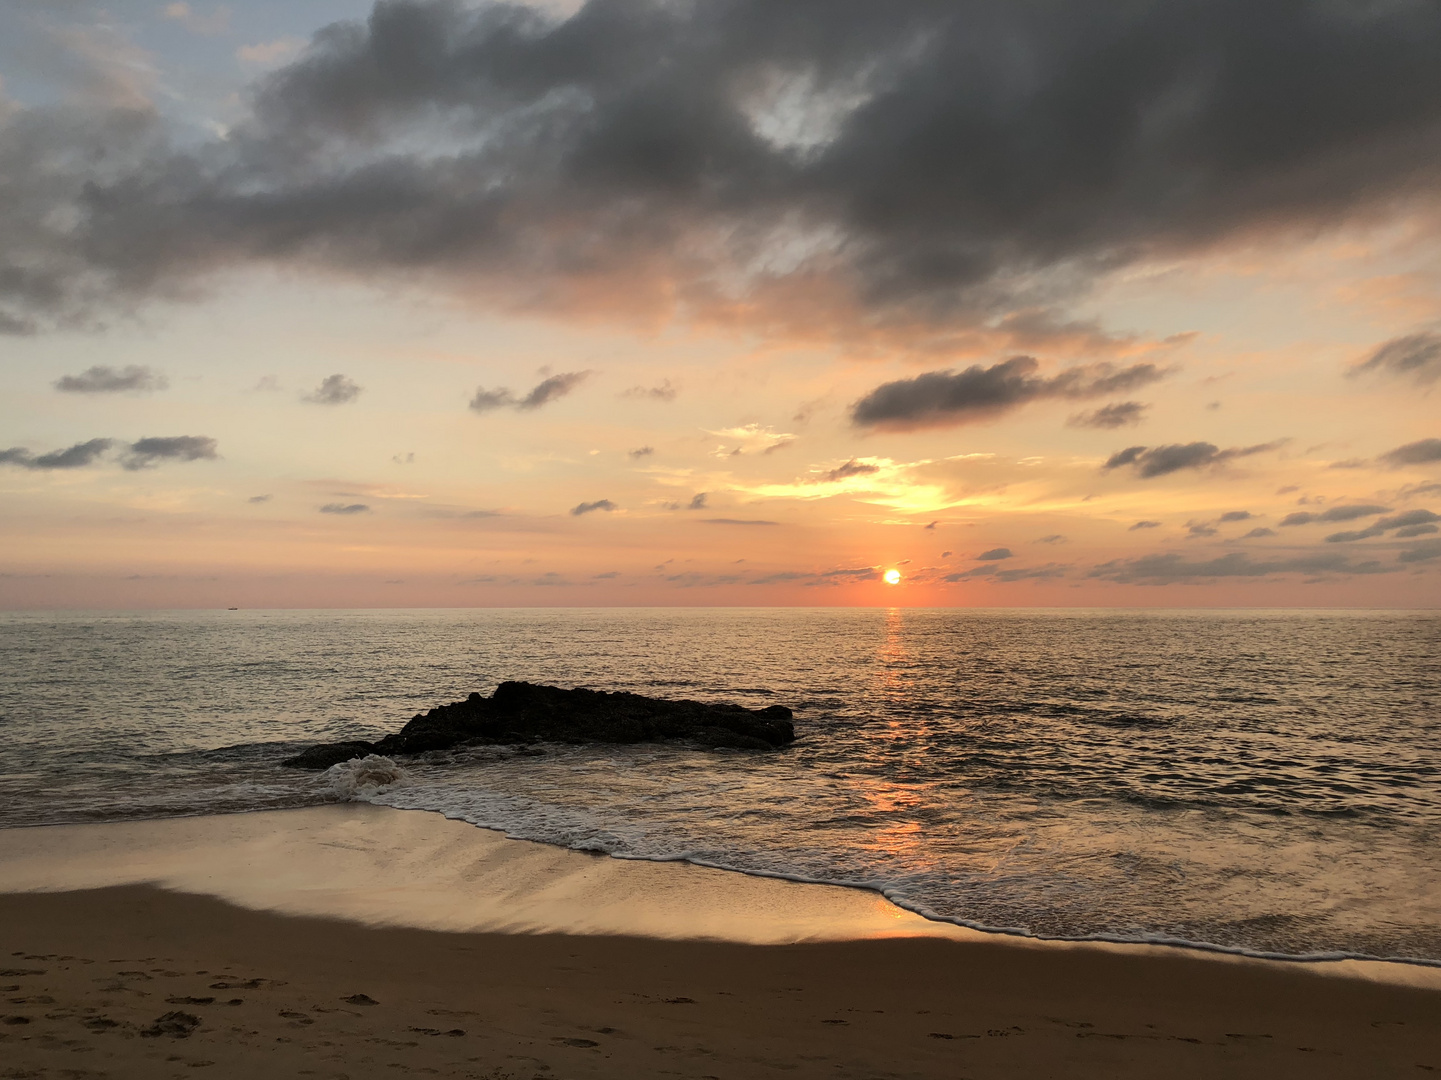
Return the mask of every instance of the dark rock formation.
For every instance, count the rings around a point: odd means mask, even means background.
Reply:
[[[570,743],[624,743],[686,741],[703,746],[763,750],[783,746],[794,740],[791,710],[779,705],[753,711],[738,705],[655,699],[624,692],[609,693],[580,688],[570,690],[521,682],[504,682],[489,699],[473,692],[468,698],[415,716],[402,730],[373,743],[356,741],[315,746],[281,763],[294,768],[321,769],[366,754],[412,754],[464,745],[509,744],[543,741]]]
[[[282,762],[286,766],[309,769],[322,770],[340,762],[367,755],[373,752],[373,744],[365,741],[349,741],[331,744],[323,744],[312,747]]]

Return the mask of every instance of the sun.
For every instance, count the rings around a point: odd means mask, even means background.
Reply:
[[[901,575],[898,569],[889,569],[884,572],[883,577],[884,582],[889,585],[897,585],[901,579]]]

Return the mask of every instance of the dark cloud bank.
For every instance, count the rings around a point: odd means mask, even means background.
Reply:
[[[1110,4],[1001,0],[727,0],[682,4],[595,0],[563,20],[521,7],[434,2],[381,2],[365,23],[340,23],[317,33],[306,53],[256,85],[251,115],[211,145],[180,146],[154,111],[73,105],[14,110],[0,124],[0,328],[14,333],[98,320],[115,307],[189,292],[204,273],[253,261],[442,284],[469,297],[532,311],[584,309],[623,316],[674,312],[850,336],[858,324],[899,337],[959,326],[1001,326],[1041,335],[1058,325],[1052,310],[1100,274],[1141,258],[1191,252],[1247,231],[1321,224],[1435,188],[1441,165],[1441,6],[1431,2],[1152,0]]]

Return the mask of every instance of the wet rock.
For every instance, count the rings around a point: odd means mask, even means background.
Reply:
[[[349,741],[339,743],[318,745],[310,748],[284,761],[284,765],[306,769],[323,770],[341,762],[364,756],[372,752],[372,744],[364,741]]]
[[[489,699],[473,692],[468,698],[417,715],[399,731],[373,743],[355,742],[320,745],[283,761],[282,765],[316,770],[371,753],[380,755],[413,754],[467,745],[532,743],[539,741],[569,743],[629,743],[681,741],[708,747],[766,750],[786,745],[795,740],[791,709],[776,704],[756,711],[738,705],[657,699],[629,693],[560,688],[521,682],[504,682]]]

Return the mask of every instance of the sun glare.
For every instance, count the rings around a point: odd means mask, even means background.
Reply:
[[[899,583],[901,579],[901,575],[899,571],[895,569],[889,569],[883,573],[883,579],[887,585],[895,585]]]

